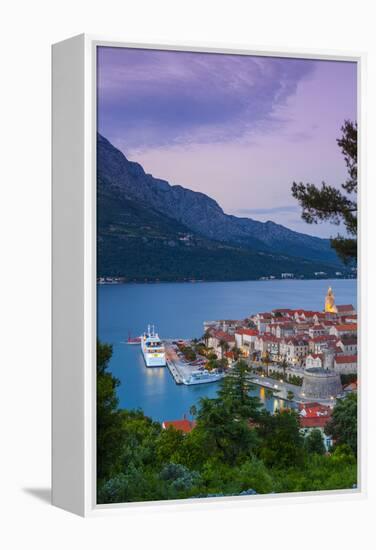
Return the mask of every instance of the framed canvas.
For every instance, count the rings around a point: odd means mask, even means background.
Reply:
[[[54,505],[85,516],[137,505],[206,506],[255,505],[262,500],[359,498],[365,494],[364,414],[366,365],[364,357],[364,278],[361,204],[364,200],[363,163],[363,55],[327,52],[271,51],[226,46],[129,44],[80,35],[52,46],[53,284],[52,480]]]

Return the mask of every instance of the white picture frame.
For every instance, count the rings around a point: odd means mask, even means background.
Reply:
[[[366,491],[366,461],[365,438],[366,405],[365,328],[365,307],[366,277],[364,265],[363,242],[365,188],[363,168],[364,164],[364,137],[365,119],[363,111],[365,55],[339,52],[286,50],[276,51],[264,48],[234,47],[227,45],[199,44],[133,44],[81,34],[52,46],[52,192],[53,238],[52,271],[53,275],[52,350],[52,501],[54,505],[82,516],[114,513],[122,509],[165,506],[179,507],[186,506],[244,506],[266,504],[272,499],[276,502],[297,501],[352,499],[364,498]],[[207,498],[205,502],[194,500],[128,504],[96,505],[96,247],[96,50],[98,46],[142,48],[271,56],[355,61],[358,67],[358,101],[360,185],[359,201],[360,223],[360,247],[358,275],[358,304],[360,344],[359,361],[359,435],[358,488],[351,490],[254,496],[250,497]]]

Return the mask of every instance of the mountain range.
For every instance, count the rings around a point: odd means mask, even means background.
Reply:
[[[236,280],[255,279],[265,276],[279,276],[284,272],[291,272],[300,277],[311,277],[316,272],[324,272],[328,276],[333,276],[340,266],[343,273],[345,269],[330,246],[329,240],[298,233],[271,221],[261,222],[226,214],[216,201],[204,194],[187,189],[179,185],[172,185],[145,172],[141,165],[130,161],[104,137],[98,134],[97,143],[97,232],[98,276],[119,276],[129,280],[180,280],[193,279],[216,280]]]

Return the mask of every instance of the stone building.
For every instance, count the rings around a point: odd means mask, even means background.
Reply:
[[[336,398],[338,395],[342,394],[342,386],[339,374],[333,370],[328,370],[324,368],[306,368],[304,372],[302,390],[302,395],[305,397],[320,400],[328,400]]]

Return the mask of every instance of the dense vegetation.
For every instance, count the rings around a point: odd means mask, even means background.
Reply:
[[[339,266],[321,261],[314,261],[266,251],[259,251],[206,238],[194,232],[176,220],[164,215],[143,203],[126,198],[117,188],[99,177],[97,188],[97,227],[98,231],[97,248],[98,276],[124,277],[128,281],[153,281],[218,280],[253,280],[265,275],[279,277],[281,273],[290,271],[293,263],[295,275],[311,278],[314,272],[325,272],[329,277],[334,276]]]
[[[342,191],[324,182],[319,187],[310,183],[292,183],[292,194],[299,202],[302,208],[302,218],[309,224],[328,221],[336,225],[343,224],[347,233],[345,237],[339,235],[331,240],[331,245],[341,259],[347,262],[355,263],[357,256],[357,124],[347,120],[341,128],[342,136],[336,140],[344,158],[348,173],[348,178],[342,185]]]
[[[350,396],[336,406],[331,423],[328,429],[339,441],[331,454],[325,454],[321,432],[315,429],[306,439],[300,433],[298,416],[294,411],[286,409],[271,416],[262,406],[258,398],[249,396],[248,366],[241,360],[222,382],[217,398],[202,398],[197,408],[193,406],[190,411],[197,421],[196,427],[189,433],[185,434],[172,428],[164,430],[159,422],[155,422],[139,411],[119,410],[116,395],[117,381],[107,369],[112,352],[111,346],[98,343],[97,364],[97,441],[98,503],[110,503],[132,501],[144,501],[220,495],[301,491],[350,488],[357,482],[356,463],[356,397]]]

